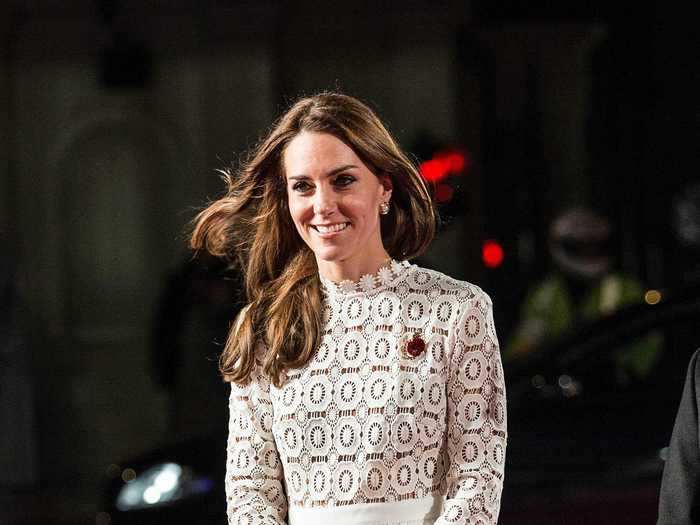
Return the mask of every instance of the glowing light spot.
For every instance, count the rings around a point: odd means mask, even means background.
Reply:
[[[177,464],[166,464],[161,472],[156,477],[154,481],[154,486],[162,493],[166,493],[172,491],[177,486],[182,470]]]
[[[644,298],[645,302],[650,305],[654,305],[659,303],[661,301],[662,297],[661,293],[658,290],[653,289],[646,291]]]
[[[419,169],[421,174],[426,181],[436,183],[441,181],[450,175],[460,175],[464,174],[471,164],[470,158],[465,152],[448,150],[436,153],[432,158],[420,164]]]
[[[153,486],[148,486],[150,487],[146,488],[143,494],[143,499],[145,503],[151,504],[155,504],[160,500],[161,494],[157,487]]]
[[[485,265],[490,268],[497,268],[502,264],[504,257],[504,252],[500,244],[493,240],[487,240],[483,242],[482,251],[482,259]]]
[[[123,470],[121,475],[122,479],[125,483],[128,483],[132,481],[136,478],[136,473],[134,469],[128,468]]]

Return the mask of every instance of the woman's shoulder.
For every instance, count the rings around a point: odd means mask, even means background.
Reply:
[[[422,267],[415,264],[411,264],[408,272],[407,279],[408,283],[419,290],[425,290],[428,296],[433,299],[448,297],[452,297],[462,303],[478,301],[491,305],[491,298],[482,288],[471,282],[454,278],[444,273],[434,269]]]

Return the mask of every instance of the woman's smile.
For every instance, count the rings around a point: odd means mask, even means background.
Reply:
[[[349,222],[340,222],[342,223],[328,224],[321,224],[311,225],[311,228],[315,230],[320,236],[324,237],[332,237],[332,234],[335,234],[345,230],[350,224]]]

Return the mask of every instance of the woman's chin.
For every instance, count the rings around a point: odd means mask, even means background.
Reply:
[[[329,247],[325,248],[314,250],[314,254],[318,263],[338,263],[349,258],[349,255],[346,250],[339,249],[335,247]]]

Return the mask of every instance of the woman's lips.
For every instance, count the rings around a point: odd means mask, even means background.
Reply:
[[[349,222],[345,222],[341,223],[330,224],[320,225],[310,225],[317,235],[324,238],[331,237],[345,230],[350,224]]]

